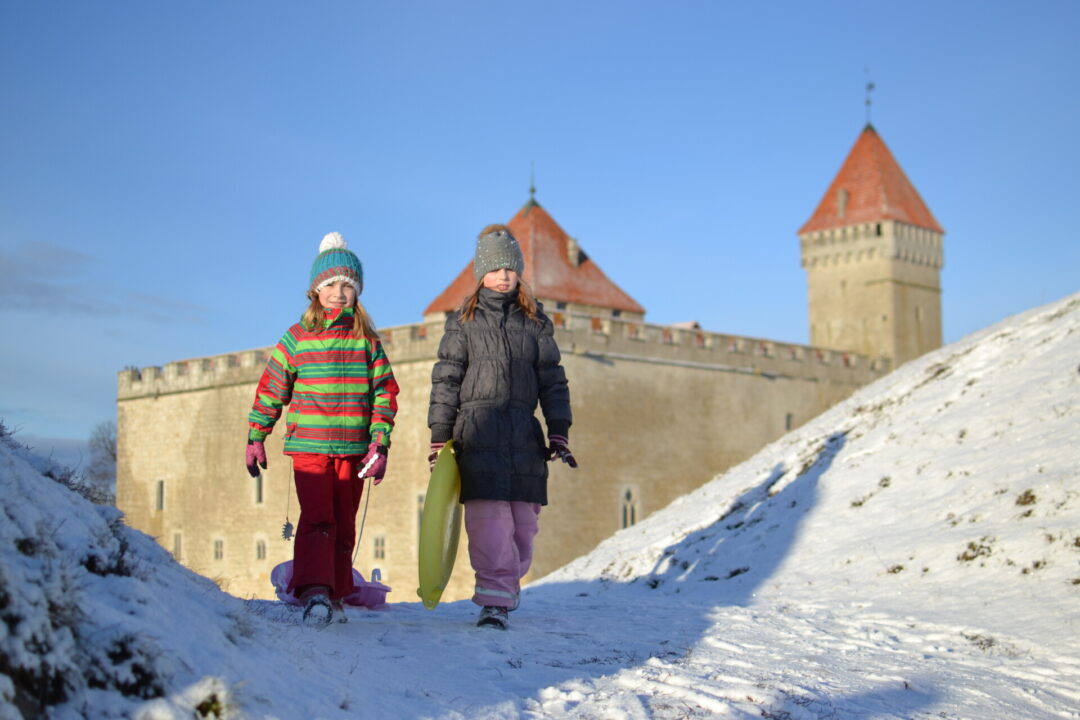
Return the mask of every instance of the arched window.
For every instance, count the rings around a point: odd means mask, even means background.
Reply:
[[[621,528],[627,528],[633,525],[638,521],[640,514],[640,504],[638,494],[636,488],[630,487],[624,487],[620,496]]]

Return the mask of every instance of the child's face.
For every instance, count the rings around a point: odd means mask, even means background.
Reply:
[[[338,281],[319,288],[318,295],[319,301],[323,308],[328,309],[341,309],[345,307],[349,307],[353,305],[357,296],[355,288],[349,283],[345,281]]]
[[[509,292],[517,288],[519,281],[519,276],[514,270],[505,269],[499,269],[486,273],[483,278],[483,287],[503,293]]]

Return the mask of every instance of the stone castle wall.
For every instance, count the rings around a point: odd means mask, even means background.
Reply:
[[[661,508],[888,371],[888,362],[814,347],[644,323],[640,321],[554,311],[556,333],[570,385],[575,420],[569,436],[580,469],[551,464],[550,504],[543,512],[531,577],[541,576],[589,550],[619,528]],[[260,482],[248,477],[243,460],[247,414],[270,347],[119,373],[118,385],[118,464],[117,503],[133,526],[151,534],[186,565],[240,596],[270,597],[269,572],[275,564],[291,557],[292,545],[279,537],[287,513],[294,525],[299,514],[288,458],[281,454],[281,432],[267,438],[269,465]],[[387,478],[372,492],[355,566],[366,574],[376,566],[394,589],[390,601],[415,601],[417,529],[428,477],[426,458],[429,438],[426,420],[431,372],[443,326],[434,320],[380,331],[401,390]],[[473,583],[463,539],[446,600],[469,596]]]

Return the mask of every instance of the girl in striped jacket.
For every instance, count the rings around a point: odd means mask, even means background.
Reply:
[[[324,236],[312,268],[307,296],[311,302],[300,322],[290,327],[275,347],[262,374],[250,414],[246,464],[252,477],[267,467],[264,440],[288,404],[283,453],[292,457],[296,490],[301,509],[294,546],[293,573],[289,588],[304,604],[304,623],[318,628],[329,624],[336,613],[338,621],[345,622],[342,599],[353,591],[352,556],[355,539],[355,520],[366,476],[378,484],[384,477],[399,389],[373,324],[358,299],[363,287],[363,266],[338,232]]]

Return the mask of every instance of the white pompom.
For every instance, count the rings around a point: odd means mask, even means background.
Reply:
[[[319,251],[321,253],[331,249],[343,249],[347,248],[347,244],[342,235],[338,232],[332,232],[325,235],[320,244]]]

